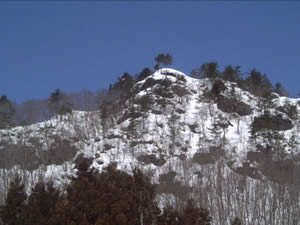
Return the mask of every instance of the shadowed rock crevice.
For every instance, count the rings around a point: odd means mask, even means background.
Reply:
[[[30,146],[19,144],[11,144],[3,142],[0,143],[1,147],[0,152],[0,168],[6,169],[10,169],[16,165],[19,165],[21,169],[26,169],[24,170],[32,171],[38,169],[40,165],[52,165],[50,164],[60,165],[67,161],[72,160],[78,150],[72,145],[70,141],[66,140],[59,139],[55,138],[57,139],[52,143],[47,151],[43,150],[40,143],[36,143],[36,146]]]
[[[247,162],[244,162],[242,166],[234,168],[237,173],[244,176],[248,176],[255,179],[263,179],[263,176],[269,180],[277,183],[286,184],[300,184],[300,178],[299,174],[300,170],[300,166],[296,162],[291,159],[287,159],[277,160],[274,159],[274,153],[267,151],[261,152],[257,152],[251,151],[247,153]],[[257,166],[250,166],[254,164]]]
[[[293,127],[293,126],[292,122],[288,119],[284,119],[281,115],[275,115],[275,116],[267,114],[265,114],[259,117],[255,117],[253,122],[252,125],[252,133],[256,133],[257,131],[264,130],[264,129],[280,131],[292,129]]]
[[[228,113],[236,113],[241,116],[251,115],[252,111],[251,107],[247,104],[239,101],[233,98],[228,98],[222,95],[219,95],[217,99],[217,107],[222,111]]]
[[[209,152],[205,152],[195,153],[192,160],[194,162],[192,163],[197,163],[201,165],[210,164],[215,164],[217,160],[221,159],[220,158],[225,156],[225,151],[220,147],[222,146],[212,146],[209,148]]]
[[[151,163],[154,165],[159,166],[159,167],[164,165],[166,161],[163,157],[157,158],[155,154],[152,154],[148,155],[141,155],[137,157],[137,160],[147,165]]]

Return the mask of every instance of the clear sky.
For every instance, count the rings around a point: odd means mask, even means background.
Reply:
[[[171,53],[175,59],[172,67],[188,74],[195,68],[205,62],[217,61],[222,69],[226,64],[241,65],[243,71],[249,71],[253,68],[268,75],[272,82],[280,81],[294,97],[300,90],[300,2],[244,2],[240,1],[226,2],[142,2],[95,2],[91,1],[57,2],[48,1],[43,3],[35,1],[26,3],[18,2],[0,2],[0,94],[6,94],[9,99],[18,102],[35,98],[45,98],[57,88],[67,92],[84,89],[95,90],[106,87],[125,72],[133,74],[141,71],[146,66],[153,68],[155,56],[160,53]]]

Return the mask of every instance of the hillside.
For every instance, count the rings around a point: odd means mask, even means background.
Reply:
[[[135,84],[128,95],[103,106],[100,111],[89,112],[73,111],[69,114],[54,117],[50,120],[27,126],[13,128],[0,131],[0,195],[2,203],[11,177],[17,170],[21,173],[29,188],[39,179],[53,179],[56,185],[62,187],[76,171],[76,165],[83,159],[89,160],[92,167],[100,171],[112,162],[116,162],[119,169],[129,172],[136,167],[141,168],[157,185],[158,200],[164,205],[173,201],[177,202],[191,195],[201,204],[206,204],[216,219],[214,224],[230,224],[230,218],[240,216],[246,224],[296,224],[300,211],[299,201],[300,169],[300,119],[299,115],[300,99],[281,97],[274,93],[267,98],[259,97],[239,88],[236,83],[217,79],[195,79],[173,69],[161,69]],[[277,204],[276,209],[270,214],[268,210],[272,204]]]

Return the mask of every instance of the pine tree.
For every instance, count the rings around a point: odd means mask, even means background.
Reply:
[[[245,89],[253,94],[257,96],[263,96],[268,94],[272,92],[273,88],[273,86],[268,78],[266,74],[262,74],[254,69],[250,72],[250,76],[245,79],[243,83],[244,89]]]
[[[27,225],[38,225],[42,224],[46,225],[51,215],[51,212],[55,209],[57,201],[58,201],[59,197],[59,190],[55,189],[52,182],[45,183],[41,181],[36,184],[32,189],[30,196],[29,196],[27,205],[26,210],[26,216],[24,220],[24,224]]]
[[[204,208],[200,208],[196,206],[194,201],[190,199],[187,202],[183,211],[183,218],[182,225],[210,225],[211,223],[211,218],[208,210]]]
[[[97,200],[97,196],[94,193],[97,191],[93,189],[93,184],[94,174],[93,170],[89,170],[90,162],[87,160],[82,160],[77,167],[78,171],[76,177],[73,177],[70,186],[68,186],[66,196],[59,199],[49,221],[49,225],[55,225],[68,224],[73,225],[77,224],[84,225],[88,225],[95,224],[95,218],[91,216],[98,212],[95,209],[93,203]]]
[[[180,224],[182,221],[182,217],[179,212],[175,210],[172,206],[168,206],[163,209],[163,213],[158,217],[158,224],[161,225],[180,225]]]
[[[159,55],[155,57],[155,62],[156,60],[157,64],[161,65],[161,64],[165,65],[166,68],[167,65],[171,65],[173,63],[173,59],[172,55],[168,54],[164,54],[163,53],[159,54]]]
[[[240,78],[241,74],[240,73],[240,66],[237,66],[233,68],[232,65],[229,65],[225,67],[223,72],[222,75],[223,79],[233,82],[237,82]]]
[[[137,195],[137,201],[136,201],[140,218],[140,224],[151,224],[151,222],[155,220],[159,211],[159,210],[155,201],[154,203],[155,196],[155,192],[154,187],[151,183],[149,178],[144,175],[140,170],[136,169],[133,171],[133,175],[135,192]]]
[[[143,80],[149,76],[153,73],[150,69],[146,67],[146,68],[143,69],[140,73],[137,78],[137,81],[139,81]]]
[[[57,115],[62,115],[73,112],[72,111],[72,106],[68,101],[66,95],[59,90],[61,89],[56,89],[50,96],[49,98],[48,105],[52,114]]]
[[[16,175],[12,181],[6,198],[4,206],[1,208],[0,215],[5,225],[23,225],[24,217],[25,202],[27,198],[27,195],[25,191],[25,185],[23,184],[19,175]]]
[[[281,96],[287,96],[289,95],[287,91],[280,82],[276,82],[274,89],[274,93],[275,92]]]
[[[77,177],[73,178],[71,183],[67,190],[66,197],[58,202],[50,220],[49,225],[59,225],[63,224],[98,225],[143,225],[152,224],[158,214],[158,208],[154,200],[155,195],[154,191],[154,187],[146,177],[140,171],[135,170],[132,176],[116,169],[116,164],[112,164],[105,168],[103,172],[99,174],[89,169],[89,163],[83,162],[78,167]]]
[[[134,80],[132,76],[128,73],[126,72],[120,77],[119,77],[117,82],[109,88],[108,95],[112,97],[112,100],[124,100],[129,95],[134,84]]]
[[[213,79],[218,78],[221,74],[218,69],[218,63],[216,62],[208,62],[210,63],[206,63],[202,64],[200,68],[198,68],[194,69],[191,73],[191,76],[197,78],[209,78]]]
[[[153,68],[155,69],[153,70],[159,70],[160,67],[158,63],[156,64],[155,64]]]
[[[125,72],[119,79],[118,81],[114,86],[114,88],[119,89],[123,91],[127,91],[132,87],[134,82],[133,78],[129,73]]]
[[[13,118],[14,115],[16,111],[14,107],[13,106],[12,102],[4,95],[0,98],[0,129],[3,129],[8,128],[14,125]]]

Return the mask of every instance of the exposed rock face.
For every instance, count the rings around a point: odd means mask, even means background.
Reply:
[[[185,88],[181,86],[177,85],[175,85],[172,89],[175,94],[180,97],[186,96],[187,95],[191,93]]]
[[[125,112],[122,116],[117,122],[119,124],[125,121],[130,118],[138,118],[142,116],[143,114],[140,112],[136,111],[132,112],[128,111],[129,112]]]
[[[253,170],[256,170],[256,174],[258,171],[270,180],[279,183],[289,183],[300,184],[300,178],[299,174],[300,170],[300,166],[296,162],[291,159],[274,159],[274,153],[270,150],[265,150],[265,152],[255,152],[251,151],[247,153],[247,158],[250,163],[256,163],[260,166],[247,171],[247,167],[243,168],[245,173],[243,174],[250,176],[253,174]]]
[[[152,78],[148,78],[145,82],[141,88],[141,90],[144,90],[148,88],[152,87],[161,82],[160,80],[156,80]]]
[[[241,175],[250,177],[254,179],[262,179],[262,177],[259,171],[260,170],[255,167],[252,167],[249,162],[244,162],[243,161],[242,166],[240,166],[233,168],[232,169],[239,174],[241,174]]]
[[[216,161],[225,156],[225,152],[222,148],[221,146],[212,146],[209,148],[209,152],[197,153],[194,154],[193,158],[193,162],[202,165],[208,164],[212,164],[216,163]]]
[[[35,151],[31,148],[30,147],[18,144],[11,144],[3,142],[0,143],[0,145],[4,148],[0,149],[0,168],[10,169],[14,167],[16,165],[18,165],[23,169],[31,171],[36,170],[41,164],[41,160],[37,155]]]
[[[253,132],[254,133],[261,130],[267,129],[271,130],[280,131],[288,130],[293,128],[293,124],[292,123],[289,119],[285,119],[280,115],[274,115],[276,116],[268,115],[262,115],[262,116],[254,118],[254,120],[252,124]]]
[[[137,160],[144,163],[148,165],[148,164],[152,163],[153,165],[160,166],[164,165],[166,161],[163,157],[158,158],[153,154],[149,155],[141,155],[137,157]]]
[[[241,116],[251,115],[252,111],[251,107],[247,104],[243,102],[241,102],[233,98],[228,98],[222,95],[219,95],[217,98],[217,107],[224,112],[229,113],[236,113]]]
[[[288,105],[287,103],[287,105],[278,107],[277,110],[286,114],[290,118],[294,120],[297,120],[298,116],[297,106],[293,105],[295,106]]]
[[[185,199],[190,191],[189,188],[177,181],[176,180],[175,178],[177,174],[173,171],[170,171],[170,172],[163,174],[160,175],[159,179],[159,183],[158,183],[156,188],[159,194],[160,193],[168,194],[170,193],[177,197],[177,198],[184,199]]]
[[[83,155],[85,154],[83,154],[82,153],[78,155],[74,161],[75,167],[78,169],[81,164],[83,164],[83,162],[89,165],[91,165],[93,161],[93,158],[87,158]]]
[[[43,154],[42,159],[43,157],[46,164],[47,165],[52,165],[50,164],[60,165],[67,161],[72,160],[78,150],[72,145],[70,141],[67,140],[57,139],[50,147],[48,151],[44,151]]]
[[[44,151],[42,148],[42,144],[37,144],[37,142],[35,146],[31,146],[23,144],[13,144],[2,142],[0,145],[3,149],[0,149],[0,168],[10,169],[16,165],[18,165],[23,169],[30,171],[33,171],[37,169],[42,165],[46,166],[51,164],[60,165],[67,161],[72,160],[78,150],[67,140],[63,140],[56,138],[55,142],[49,145],[48,151]]]
[[[218,79],[213,83],[211,91],[214,96],[217,97],[218,95],[226,90],[227,90],[227,88],[223,82],[224,81],[222,81]]]

